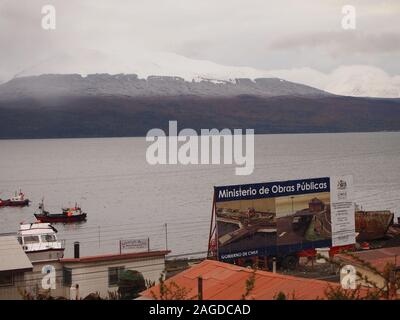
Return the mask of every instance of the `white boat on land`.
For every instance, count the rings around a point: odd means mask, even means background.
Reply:
[[[57,230],[49,223],[29,223],[27,224],[21,224],[18,233],[18,240],[21,245],[26,253],[27,253],[31,260],[50,260],[62,258],[64,254],[64,246],[63,241],[59,241],[56,234]]]

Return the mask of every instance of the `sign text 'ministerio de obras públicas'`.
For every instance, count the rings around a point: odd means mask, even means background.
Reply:
[[[319,178],[276,182],[251,184],[228,186],[215,187],[215,202],[241,200],[246,200],[286,196],[322,192],[330,192],[330,180],[328,176],[323,178]]]

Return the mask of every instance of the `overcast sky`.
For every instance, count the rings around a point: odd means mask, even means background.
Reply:
[[[82,48],[95,50],[110,55],[133,57],[137,51],[171,52],[195,59],[203,59],[230,66],[247,66],[265,70],[301,68],[306,67],[327,73],[341,66],[360,64],[378,67],[392,76],[400,74],[400,0],[276,0],[109,0],[28,0],[0,0],[0,58],[1,64],[0,79],[17,73],[61,52],[79,52]],[[41,28],[41,7],[46,4],[53,4],[56,9],[56,31],[46,31]],[[342,6],[346,4],[354,5],[357,13],[356,30],[344,30],[341,26]]]

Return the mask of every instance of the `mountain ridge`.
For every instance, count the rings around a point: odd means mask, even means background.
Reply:
[[[370,98],[361,98],[332,95],[321,90],[275,78],[262,78],[255,81],[244,79],[221,81],[200,79],[190,82],[178,77],[152,76],[142,80],[136,75],[124,75],[97,74],[84,77],[78,74],[70,75],[46,75],[16,78],[0,86],[0,138],[65,138],[145,136],[150,129],[157,128],[167,129],[170,120],[177,120],[180,128],[191,128],[196,130],[216,128],[221,129],[254,129],[256,133],[302,133],[325,132],[394,131],[400,130],[400,99]]]
[[[202,78],[190,82],[180,77],[166,76],[150,76],[144,79],[135,74],[92,74],[85,76],[78,74],[45,74],[47,75],[19,77],[0,85],[0,99],[15,99],[32,96],[40,98],[63,95],[83,96],[88,95],[121,95],[134,97],[139,96],[171,96],[188,95],[218,97],[230,97],[240,95],[250,95],[266,97],[287,95],[300,96],[326,96],[331,94],[324,91],[308,86],[276,78],[259,78],[253,79],[239,78],[228,81]]]
[[[190,82],[202,79],[229,81],[236,78],[278,78],[320,89],[333,94],[364,97],[400,98],[400,75],[389,74],[379,67],[371,65],[340,65],[333,69],[323,71],[304,66],[285,69],[261,69],[249,66],[234,66],[220,64],[212,61],[187,57],[176,53],[135,50],[129,53],[107,52],[85,48],[71,48],[58,52],[53,52],[43,59],[34,59],[16,73],[0,72],[0,79],[2,83],[18,76],[37,76],[45,74],[79,74],[83,75],[104,73],[113,74],[136,74],[143,78],[153,75],[173,77],[178,76]]]

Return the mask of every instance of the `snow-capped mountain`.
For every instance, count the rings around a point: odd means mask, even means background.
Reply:
[[[381,69],[373,67],[358,65],[354,66],[348,67],[340,67],[330,74],[329,81],[325,86],[325,90],[337,94],[349,96],[368,96],[375,97],[400,98],[400,76],[391,77]]]
[[[111,54],[87,49],[83,50],[59,53],[41,61],[34,63],[15,75],[9,75],[3,80],[10,80],[13,76],[20,77],[47,74],[79,74],[84,76],[91,74],[108,74],[112,75],[121,74],[136,74],[141,80],[153,76],[165,76],[171,79],[177,77],[181,78],[188,82],[207,82],[217,84],[237,83],[236,79],[247,79],[254,80],[260,78],[276,78],[309,86],[338,95],[395,98],[400,97],[400,76],[390,76],[379,68],[361,65],[343,66],[338,68],[329,73],[325,73],[309,68],[286,69],[276,70],[261,70],[249,67],[225,66],[210,61],[191,59],[177,54],[162,52],[155,53],[135,51],[129,55],[128,60],[125,55]]]
[[[10,80],[0,85],[0,138],[47,138],[145,136],[151,128],[166,128],[170,120],[176,120],[182,127],[197,130],[204,128],[252,128],[257,133],[353,132],[400,130],[400,99],[382,99],[345,97],[331,94],[317,88],[297,83],[304,79],[323,87],[327,86],[332,78],[343,86],[332,87],[331,91],[351,90],[351,83],[370,72],[361,67],[356,78],[349,77],[353,70],[343,69],[332,77],[310,69],[282,70],[269,73],[249,68],[220,66],[212,62],[193,60],[171,54],[161,54],[157,56],[146,56],[136,55],[129,61],[111,59],[101,54],[64,54],[55,59],[49,59],[26,69]],[[386,76],[376,72],[375,77],[365,81],[358,91],[345,91],[354,94],[363,95],[363,90],[368,90],[368,84],[373,83],[377,91],[369,91],[375,94],[380,93],[378,77]],[[384,94],[396,94],[392,89]]]

